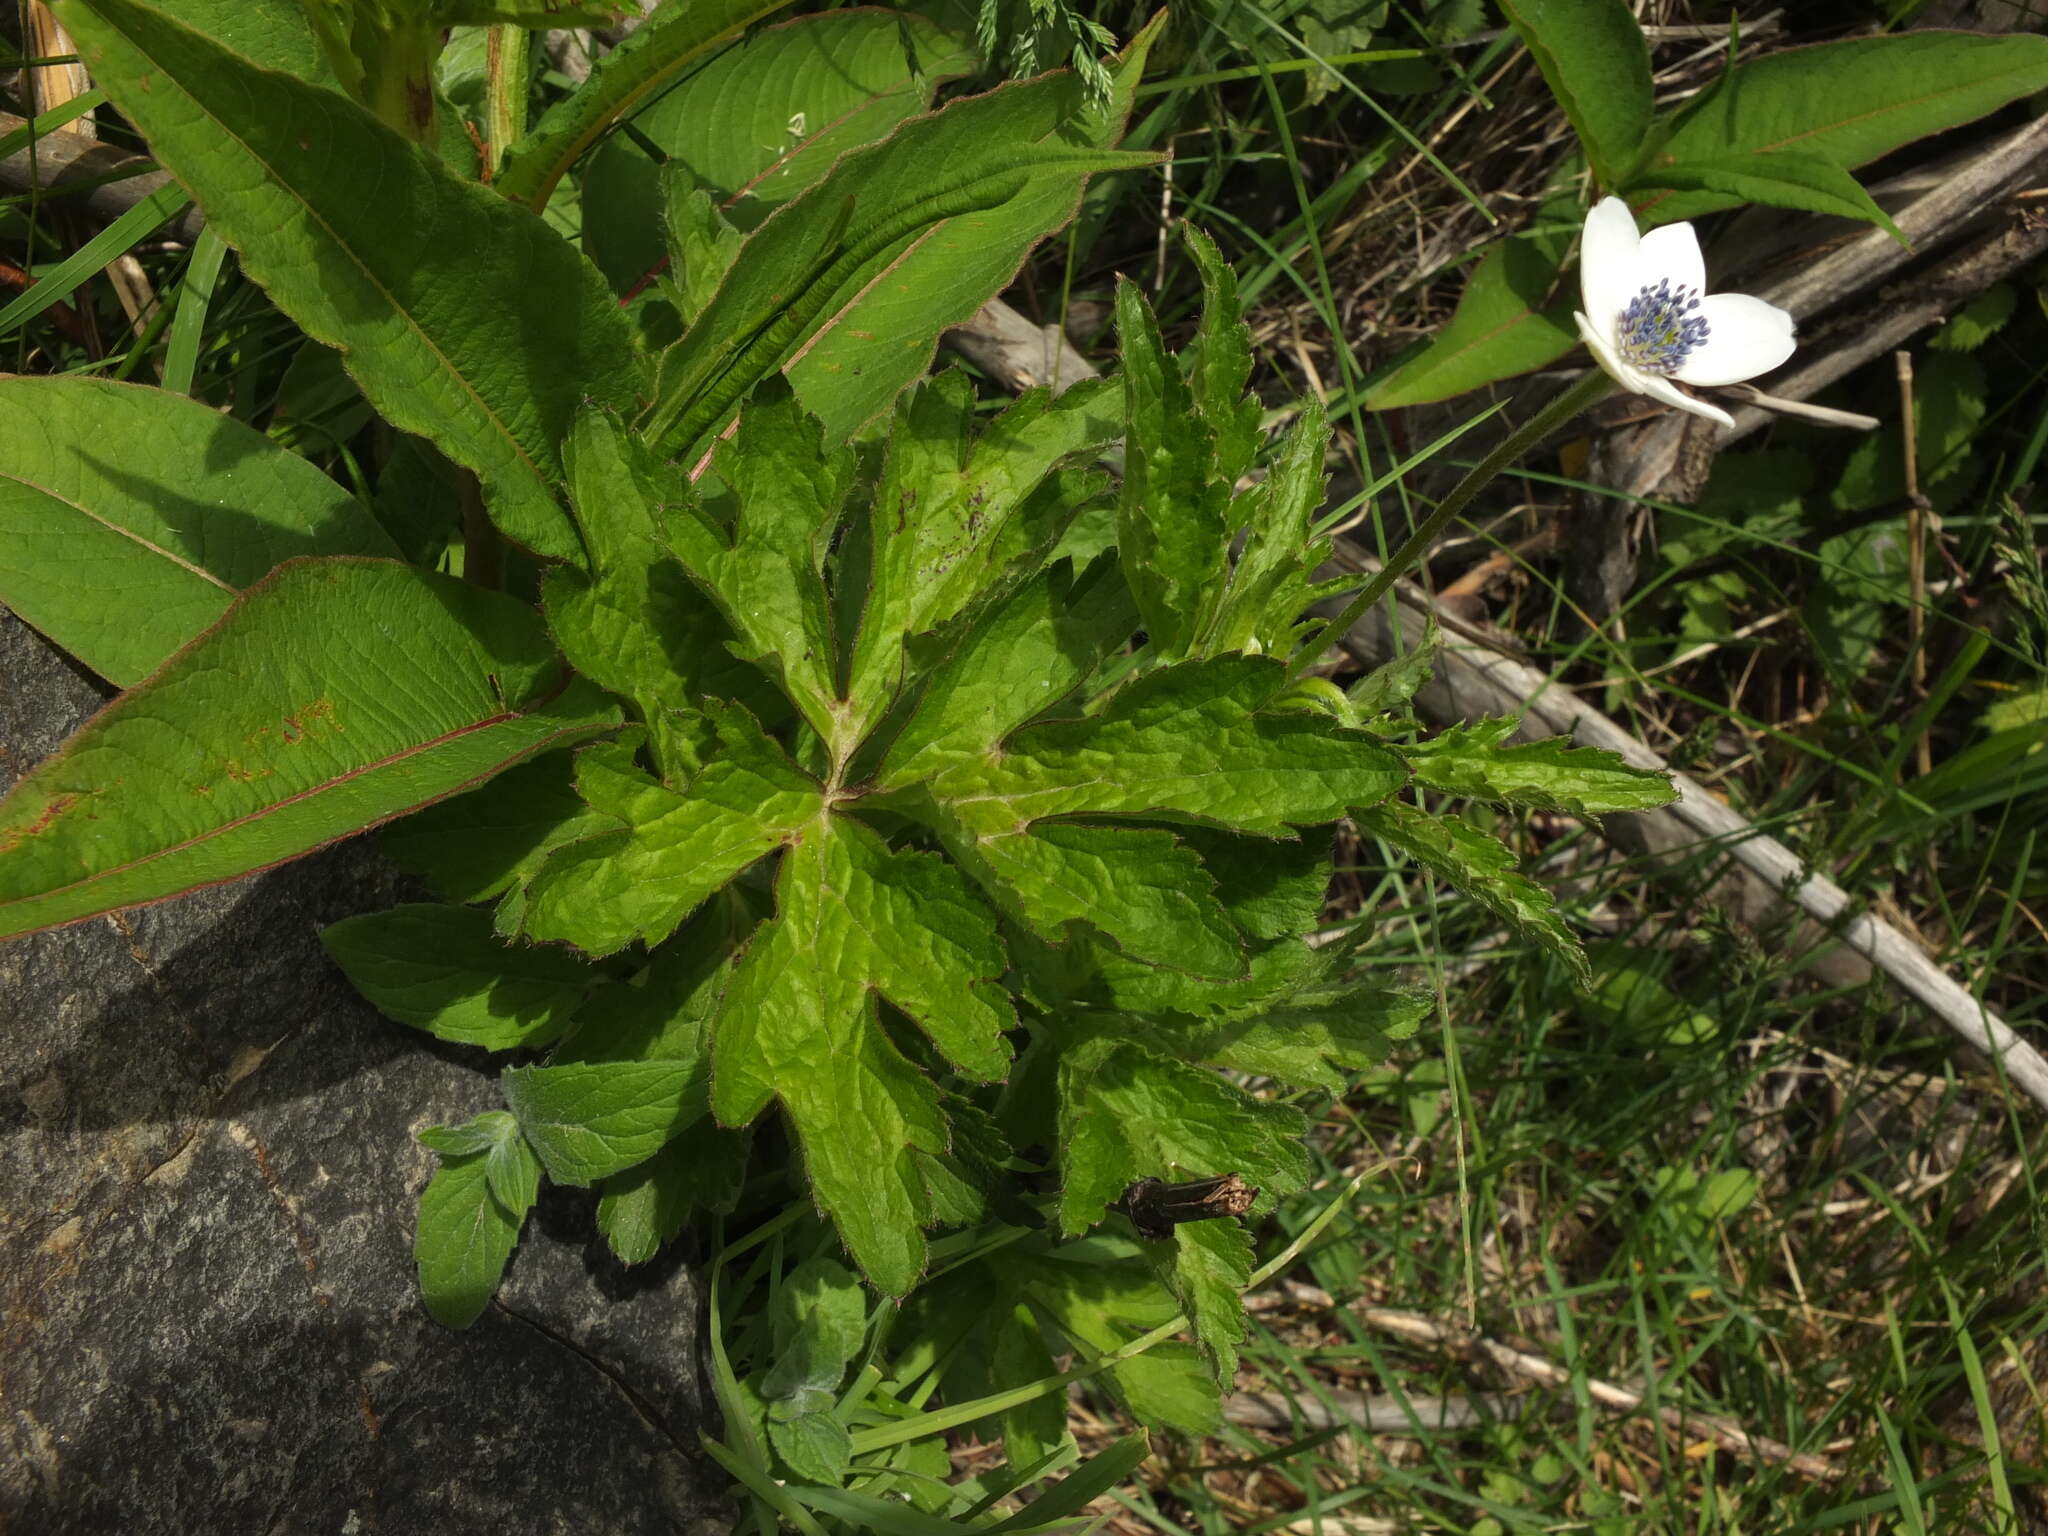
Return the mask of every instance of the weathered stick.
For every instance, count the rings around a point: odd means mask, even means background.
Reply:
[[[2048,1110],[2048,1062],[1996,1015],[1933,963],[1912,939],[1857,906],[1838,884],[1806,867],[1789,849],[1667,763],[1647,746],[1535,668],[1455,636],[1440,646],[1438,675],[1416,700],[1425,713],[1441,722],[1520,713],[1524,737],[1572,735],[1579,744],[1613,751],[1634,766],[1671,774],[1681,798],[1662,810],[1608,818],[1609,823],[1636,825],[1649,845],[1668,856],[1706,845],[1723,850],[1770,891],[1808,915],[1920,1003],[1958,1037],[2001,1064],[2008,1079],[2038,1105]],[[1397,603],[1383,604],[1354,627],[1342,643],[1359,659],[1374,666],[1394,654],[1389,613],[1398,614],[1406,649],[1420,643],[1434,606],[1418,591],[1401,584]],[[1363,551],[1353,551],[1353,559],[1364,564]]]

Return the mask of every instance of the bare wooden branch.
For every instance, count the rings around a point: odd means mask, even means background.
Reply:
[[[1438,676],[1416,700],[1426,715],[1440,722],[1519,712],[1525,738],[1571,734],[1580,744],[1613,751],[1635,766],[1671,774],[1681,798],[1663,810],[1606,818],[1603,832],[1613,841],[1619,828],[1640,828],[1640,842],[1668,857],[1708,849],[1724,852],[1778,898],[1795,907],[1880,971],[1962,1040],[2000,1064],[2014,1086],[2048,1110],[2048,1062],[1992,1011],[1933,963],[1913,940],[1857,905],[1837,883],[1808,868],[1789,849],[1667,763],[1647,746],[1535,668],[1455,635],[1441,645]],[[1360,659],[1374,666],[1395,653],[1390,626],[1397,614],[1407,649],[1420,642],[1435,605],[1406,584],[1396,587],[1399,602],[1382,606],[1355,626],[1343,643]],[[1370,560],[1360,550],[1351,557],[1361,565]]]
[[[1356,1306],[1350,1314],[1376,1330],[1443,1349],[1469,1360],[1487,1362],[1513,1376],[1563,1388],[1582,1382],[1588,1396],[1601,1407],[1630,1415],[1647,1408],[1647,1394],[1594,1377],[1579,1376],[1549,1358],[1440,1323],[1420,1313],[1384,1307]],[[1828,1461],[1749,1430],[1723,1416],[1665,1406],[1656,1411],[1662,1424],[1680,1434],[1704,1436],[1727,1450],[1787,1466],[1806,1477],[1822,1481],[1839,1481],[1843,1471]]]
[[[12,193],[59,192],[76,185],[81,189],[68,198],[98,222],[109,223],[173,181],[167,173],[149,168],[152,162],[108,144],[97,143],[77,135],[58,133],[46,135],[0,160],[0,187]],[[163,232],[186,243],[196,239],[205,221],[195,205],[165,224]],[[24,119],[0,111],[0,137],[28,127]]]
[[[999,298],[985,304],[968,322],[946,333],[945,343],[1005,387],[1019,392],[1046,384],[1061,391],[1080,381],[1097,376],[1095,368],[1068,341],[1059,325],[1039,326]]]

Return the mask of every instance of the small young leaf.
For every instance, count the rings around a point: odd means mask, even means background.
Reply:
[[[1112,443],[1121,428],[1111,409],[1115,387],[1098,381],[1078,385],[1055,399],[1044,389],[1027,393],[978,433],[973,431],[973,393],[965,375],[951,371],[905,395],[896,412],[871,515],[869,591],[853,647],[847,695],[862,726],[880,717],[901,687],[907,641],[955,618],[973,601],[999,596],[996,576],[1018,554],[1039,554],[1064,530],[1062,525],[1036,529],[1013,527],[1032,494],[1062,462]]]
[[[471,1325],[489,1303],[520,1234],[527,1210],[508,1210],[492,1192],[488,1170],[489,1152],[447,1155],[421,1194],[414,1248],[423,1298],[431,1316],[446,1327],[461,1329]]]
[[[585,959],[563,950],[507,945],[493,932],[489,913],[480,909],[432,904],[408,904],[343,920],[322,930],[322,943],[361,993],[388,1017],[451,1041],[502,1050],[545,1045],[567,1028],[573,1009],[602,978]]]
[[[785,385],[765,385],[742,413],[736,433],[717,448],[716,469],[737,504],[727,526],[692,495],[669,509],[668,530],[671,547],[722,612],[739,640],[735,652],[769,671],[819,735],[829,741],[837,738],[837,646],[822,571],[826,545],[836,524],[854,467],[851,453],[825,454],[817,422],[804,414]]]
[[[609,412],[591,408],[579,416],[565,454],[573,504],[590,558],[589,573],[565,566],[548,572],[544,596],[551,629],[572,665],[593,681],[634,701],[647,725],[664,778],[677,786],[700,769],[716,744],[711,728],[697,710],[705,695],[759,702],[773,694],[758,673],[726,652],[731,631],[667,548],[660,508],[685,502],[692,495],[685,475],[659,460]]]
[[[419,1133],[417,1139],[431,1150],[448,1155],[464,1155],[476,1152],[487,1152],[508,1135],[517,1136],[517,1122],[506,1110],[485,1111],[460,1125],[432,1126]]]
[[[625,1264],[646,1262],[679,1233],[694,1209],[728,1214],[737,1203],[746,1171],[752,1136],[722,1128],[707,1116],[693,1123],[649,1159],[602,1181],[597,1222],[614,1254]]]
[[[1417,783],[1461,796],[1582,815],[1650,809],[1670,803],[1677,796],[1667,775],[1630,766],[1614,752],[1572,746],[1566,737],[1507,745],[1505,739],[1517,722],[1505,719],[1452,726],[1409,750],[1408,759]]]
[[[929,674],[914,713],[893,741],[875,782],[882,789],[909,786],[931,775],[948,762],[985,753],[1018,726],[1055,705],[1093,674],[1108,651],[1136,628],[1137,614],[1116,562],[1106,557],[1074,577],[1064,563],[1053,565],[983,615],[950,656]]]
[[[578,790],[593,809],[612,819],[612,827],[557,847],[533,876],[517,919],[520,932],[535,939],[569,941],[591,955],[610,955],[636,939],[659,944],[708,897],[751,864],[781,845],[822,808],[822,792],[742,708],[715,705],[711,721],[722,750],[680,795],[637,770],[588,753],[578,762]]]
[[[1381,838],[1481,904],[1523,936],[1562,960],[1580,985],[1590,984],[1591,973],[1582,948],[1557,912],[1550,893],[1515,871],[1513,853],[1496,839],[1451,816],[1435,816],[1403,801],[1391,800],[1354,814],[1361,832]]]
[[[1203,313],[1193,347],[1183,356],[1197,409],[1214,434],[1214,475],[1223,484],[1230,487],[1249,469],[1260,442],[1262,409],[1258,397],[1246,391],[1252,368],[1250,328],[1243,321],[1235,276],[1211,238],[1191,223],[1182,226],[1183,239],[1200,275],[1204,293]]]
[[[486,1181],[491,1194],[506,1211],[522,1215],[531,1208],[538,1196],[541,1164],[515,1123],[508,1131],[496,1137],[486,1156]]]
[[[1441,641],[1440,633],[1432,620],[1420,642],[1361,678],[1346,693],[1359,719],[1368,720],[1389,714],[1405,706],[1433,676]]]
[[[1265,478],[1231,505],[1231,520],[1244,528],[1244,548],[1202,648],[1208,656],[1239,649],[1272,656],[1292,655],[1305,624],[1313,630],[1309,609],[1352,584],[1348,577],[1319,581],[1315,573],[1330,557],[1330,540],[1314,537],[1315,516],[1323,506],[1323,457],[1331,442],[1321,403],[1309,396]]]

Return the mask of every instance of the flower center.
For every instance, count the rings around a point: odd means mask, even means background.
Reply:
[[[1645,372],[1667,376],[1674,375],[1692,353],[1705,344],[1710,330],[1704,317],[1696,313],[1702,303],[1697,289],[1683,287],[1673,288],[1669,279],[1662,279],[1653,287],[1645,285],[1620,313],[1618,329],[1619,350],[1625,362]]]

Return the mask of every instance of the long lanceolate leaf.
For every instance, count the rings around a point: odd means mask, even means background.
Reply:
[[[738,402],[761,378],[786,367],[801,401],[838,438],[874,417],[925,368],[940,331],[965,319],[1009,280],[1033,245],[1070,216],[1089,173],[1154,164],[1155,157],[1112,153],[1156,27],[1136,38],[1118,69],[1116,97],[1107,112],[1086,112],[1079,83],[1066,74],[1010,85],[907,123],[885,142],[846,154],[823,180],[763,223],[698,321],[663,359],[657,398],[643,425],[666,452],[684,453],[727,422]]]
[[[308,462],[201,403],[162,390],[82,378],[0,378],[0,600],[104,677],[123,687],[135,683],[224,613],[237,594],[288,558],[304,555],[396,555],[390,540],[357,501]]]
[[[544,208],[562,176],[612,125],[650,101],[728,43],[753,22],[783,8],[789,0],[684,0],[663,6],[619,46],[599,61],[581,89],[549,110],[536,127],[511,150],[497,180],[500,193],[536,210]]]
[[[155,154],[196,196],[214,229],[242,253],[243,267],[311,336],[342,349],[367,398],[395,425],[430,438],[482,478],[493,517],[508,535],[545,556],[580,560],[576,533],[556,499],[561,442],[585,398],[626,408],[636,403],[640,371],[625,321],[595,271],[537,216],[456,175],[338,93],[257,66],[142,0],[71,0],[63,13],[95,75],[148,139]]]
[[[0,803],[0,936],[55,925],[268,867],[464,788],[539,752],[593,736],[617,724],[616,710],[602,694],[565,673],[531,608],[395,561],[293,560],[243,595],[220,622],[96,717]]]

